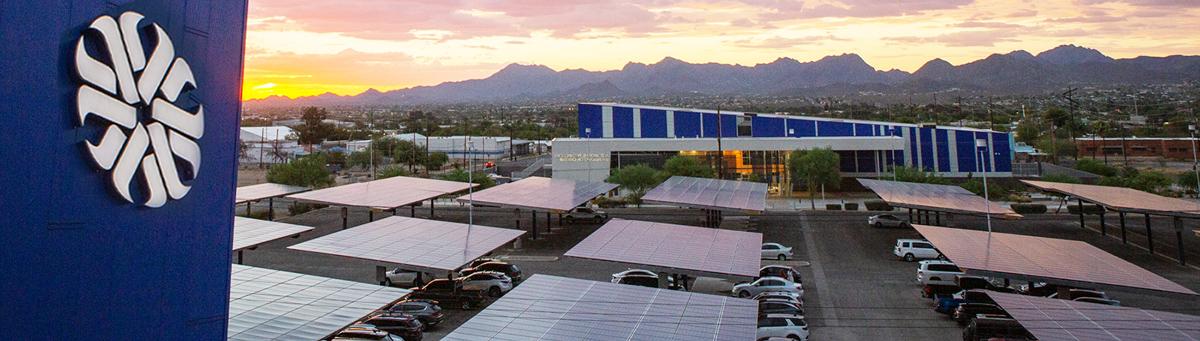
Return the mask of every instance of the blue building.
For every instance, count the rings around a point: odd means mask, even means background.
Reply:
[[[555,173],[556,177],[586,179],[582,171],[607,174],[607,170],[634,162],[660,163],[664,156],[691,155],[725,163],[727,179],[756,174],[774,183],[787,182],[783,168],[788,152],[798,149],[831,148],[841,156],[842,172],[850,176],[877,176],[890,171],[891,165],[898,164],[922,169],[949,177],[963,177],[987,169],[989,176],[1012,176],[1013,142],[1010,133],[968,128],[770,114],[664,107],[607,103],[580,103],[578,107],[579,138],[555,140]],[[977,148],[977,140],[986,140],[986,146]],[[723,157],[717,158],[718,148]]]
[[[231,247],[242,65],[247,3],[243,0],[68,0],[64,1],[2,1],[0,9],[0,116],[4,122],[0,139],[0,155],[7,161],[0,165],[0,227],[0,340],[134,339],[216,340],[225,338],[229,296]]]

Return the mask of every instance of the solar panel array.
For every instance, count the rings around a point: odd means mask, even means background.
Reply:
[[[1111,208],[1118,210],[1181,216],[1200,216],[1200,202],[1196,202],[1175,198],[1166,197],[1130,188],[1092,185],[1062,183],[1038,181],[1020,180],[1028,185],[1047,191],[1060,193],[1073,196]]]
[[[529,177],[522,180],[501,185],[477,192],[472,195],[474,202],[478,204],[517,208],[562,211],[568,211],[596,197],[613,190],[617,185],[604,182],[587,182],[562,179],[554,179],[543,177]],[[460,202],[469,202],[469,196],[462,196],[456,199]]]
[[[228,340],[317,340],[332,334],[372,312],[396,301],[411,291],[375,285],[234,264],[232,268],[229,304]]]
[[[1084,340],[1109,341],[1135,340],[1176,341],[1191,341],[1200,340],[1200,316],[1074,301],[1041,297],[992,292],[988,291],[988,295],[1039,341],[1075,341]]]
[[[443,195],[468,189],[468,183],[430,179],[397,176],[389,178],[345,185],[291,195],[287,198],[308,202],[331,205],[365,207],[383,209],[391,209],[416,203]]]
[[[698,208],[744,210],[748,211],[761,212],[765,210],[766,204],[767,187],[765,183],[677,176],[673,176],[644,195],[642,199],[647,202],[676,205]]]
[[[443,340],[641,340],[749,340],[754,338],[757,328],[757,303],[752,300],[712,295],[536,274],[531,277],[448,335]]]
[[[311,189],[307,187],[270,183],[263,183],[254,185],[238,187],[235,196],[235,203],[243,203],[249,201],[254,201],[308,191]]]
[[[393,216],[294,245],[288,248],[293,249],[404,265],[411,269],[431,272],[456,270],[471,261],[497,249],[521,236],[525,231],[476,225],[472,226],[469,233],[467,224],[422,219],[398,216]]]
[[[566,252],[564,256],[608,261],[656,267],[674,273],[699,272],[695,275],[730,275],[754,278],[759,273],[761,252],[762,234],[756,233],[631,220],[612,219],[574,247]]]
[[[274,240],[309,231],[315,229],[312,227],[261,220],[235,216],[232,250],[236,251],[245,248],[254,246]]]
[[[1078,286],[1077,282],[1181,293],[1196,295],[1193,291],[1086,243],[1078,241],[1000,233],[992,233],[989,239],[987,231],[981,231],[914,225],[916,229],[944,255],[960,267],[970,272],[997,273],[1004,275],[1020,275],[1032,279]]]
[[[954,212],[970,214],[986,214],[990,211],[991,215],[1001,215],[1009,217],[1021,217],[1016,212],[1005,206],[991,202],[959,186],[890,181],[859,178],[859,182],[874,192],[891,206],[937,211]]]

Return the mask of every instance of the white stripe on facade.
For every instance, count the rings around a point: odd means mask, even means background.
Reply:
[[[638,138],[642,137],[641,134],[641,108],[632,108],[633,115],[632,119],[633,123],[633,137]]]
[[[666,128],[667,132],[666,133],[668,138],[672,138],[676,137],[675,135],[674,120],[674,111],[669,110],[665,112],[666,114]]]
[[[950,167],[949,171],[952,173],[957,173],[959,170],[959,165],[957,153],[957,147],[956,134],[953,132],[947,132],[948,138],[948,153],[950,161]]]
[[[613,107],[609,106],[603,106],[602,109],[602,138],[613,138]]]

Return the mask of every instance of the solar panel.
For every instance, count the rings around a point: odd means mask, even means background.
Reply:
[[[992,292],[988,291],[988,295],[1039,341],[1076,341],[1080,340],[1115,341],[1127,340],[1186,341],[1200,340],[1200,316],[1074,301],[1041,297]]]
[[[558,211],[568,211],[596,197],[615,189],[618,185],[602,182],[586,182],[563,179],[554,179],[542,177],[530,177],[518,181],[501,185],[474,193],[473,200],[477,204],[516,208]],[[460,196],[457,200],[464,203],[469,201],[468,196]]]
[[[686,273],[701,276],[717,275],[724,276],[755,277],[759,274],[761,252],[762,234],[756,233],[631,220],[613,219],[566,252],[564,256],[650,266],[650,270],[674,273]]]
[[[536,274],[531,277],[448,335],[443,340],[711,340],[748,340],[754,338],[757,328],[757,303],[752,300],[712,295]]]
[[[1172,292],[1196,295],[1193,291],[1086,243],[1078,241],[1000,233],[991,233],[990,239],[986,231],[981,231],[914,225],[916,229],[944,255],[969,273],[1042,281],[1074,286],[1088,286],[1096,284],[1151,290]]]
[[[268,242],[274,240],[309,231],[315,229],[312,227],[282,223],[235,216],[234,227],[234,235],[232,247],[234,251]]]
[[[238,187],[235,196],[235,204],[250,201],[254,201],[308,191],[311,189],[307,187],[270,183]]]
[[[1020,180],[1028,185],[1047,191],[1073,196],[1111,208],[1123,211],[1129,211],[1188,217],[1200,216],[1200,202],[1196,202],[1175,198],[1166,197],[1130,188],[1092,185],[1062,183],[1038,181]]]
[[[469,233],[467,224],[422,219],[398,216],[393,216],[331,234],[288,247],[293,249],[404,265],[411,269],[432,272],[456,270],[471,261],[497,249],[523,235],[525,231],[476,225],[472,226]]]
[[[648,192],[642,197],[643,201],[657,203],[709,209],[727,209],[760,212],[764,211],[766,206],[767,185],[763,183],[744,181],[724,180],[678,176],[674,176]]]
[[[991,202],[959,186],[877,180],[858,178],[859,182],[874,192],[891,206],[938,211],[963,213],[968,214],[986,214],[990,211],[991,215],[999,215],[1012,218],[1021,217],[1016,212],[1005,206]]]
[[[365,207],[383,209],[392,209],[468,189],[468,183],[451,181],[398,176],[389,178],[345,185],[307,192],[288,196],[290,198],[301,201],[323,204],[345,206]]]
[[[411,291],[375,285],[234,264],[232,268],[229,304],[228,340],[317,340],[332,334],[363,317],[399,299]]]

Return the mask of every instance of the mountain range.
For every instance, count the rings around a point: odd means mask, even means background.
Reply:
[[[281,96],[246,101],[247,107],[396,105],[539,101],[581,101],[663,96],[710,95],[799,96],[847,95],[865,91],[888,93],[925,93],[955,89],[988,94],[1037,94],[1067,86],[1090,85],[1102,86],[1160,84],[1200,81],[1200,56],[1139,57],[1115,60],[1094,49],[1072,45],[1062,45],[1035,55],[1023,50],[993,55],[961,65],[954,65],[940,58],[931,60],[912,73],[898,70],[879,71],[855,54],[828,56],[815,61],[802,62],[789,58],[780,58],[772,62],[750,66],[711,63],[695,64],[668,57],[654,64],[628,63],[621,70],[595,71],[572,69],[557,71],[542,65],[510,64],[487,78],[452,82],[387,91],[370,89],[360,94],[346,96],[329,93],[292,99]]]

